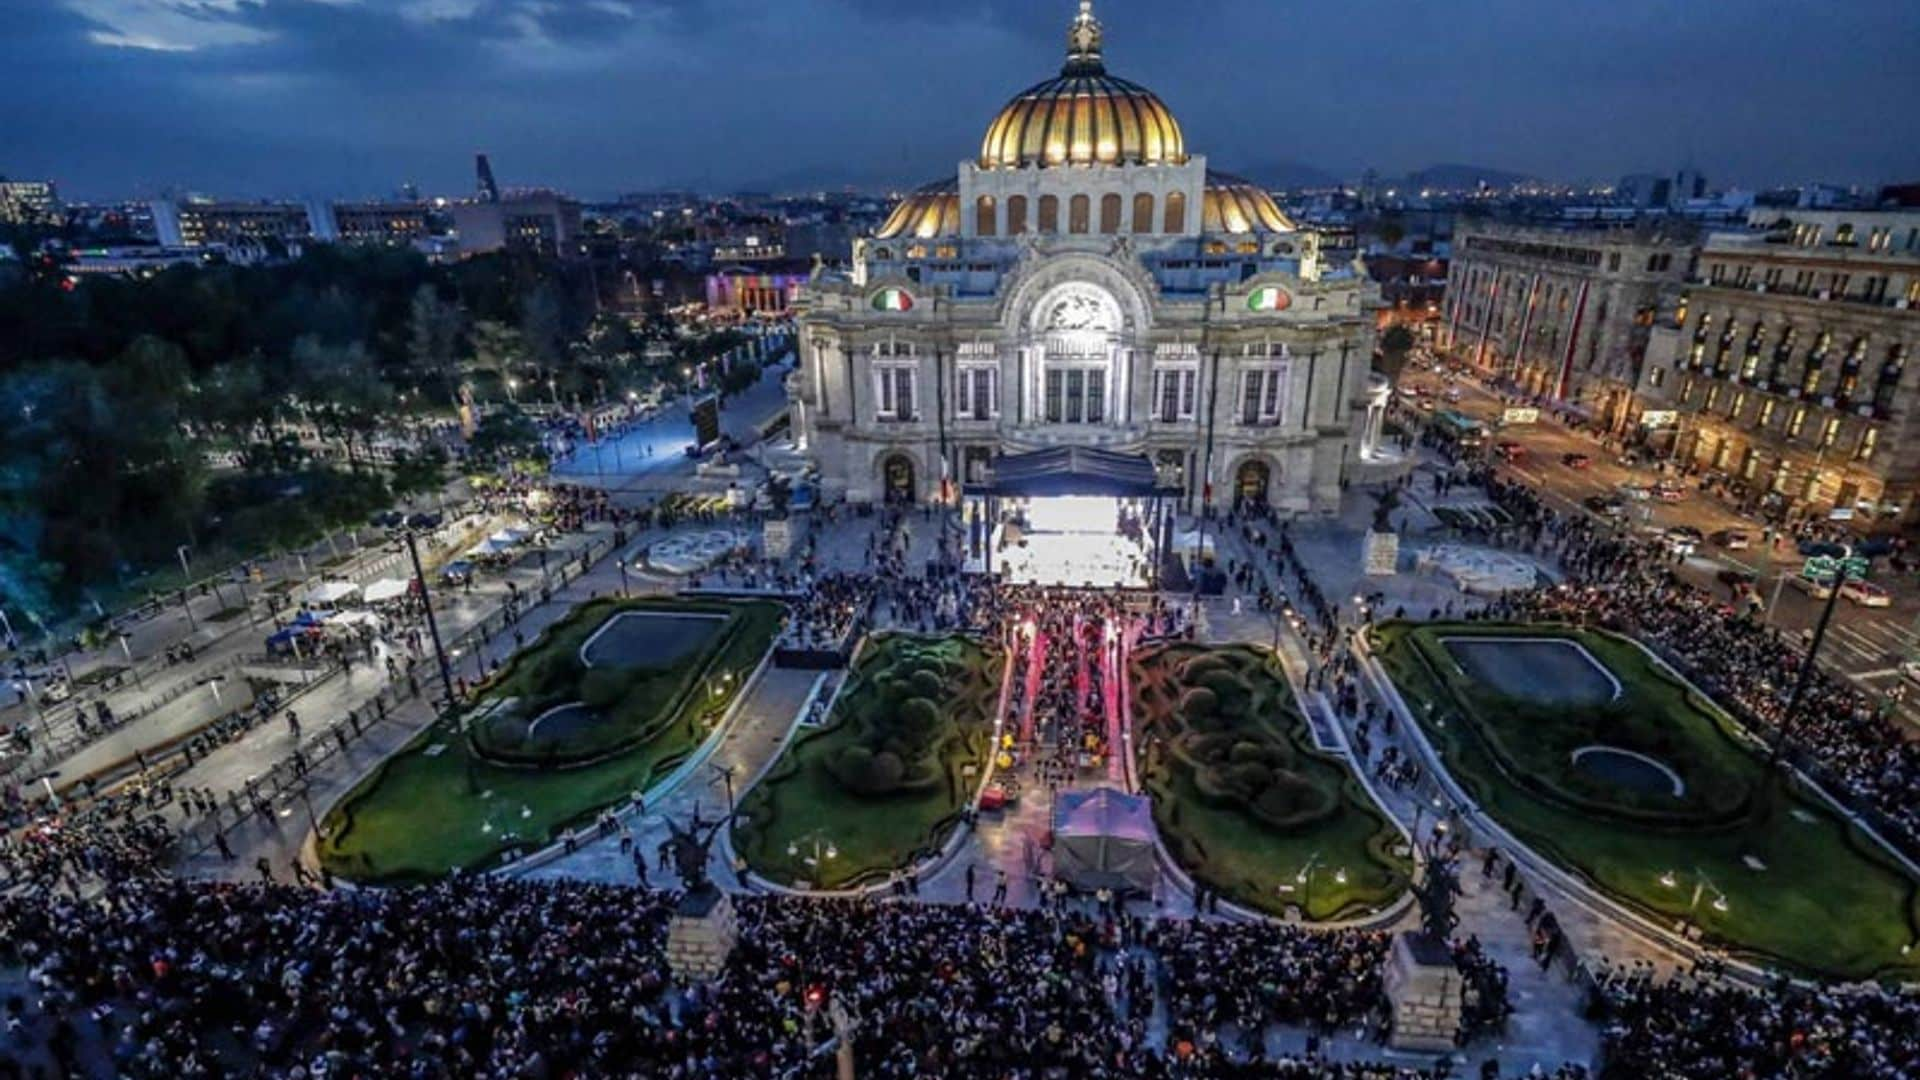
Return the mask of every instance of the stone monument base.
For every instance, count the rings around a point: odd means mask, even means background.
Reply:
[[[795,533],[794,522],[789,518],[768,518],[763,523],[762,549],[764,557],[773,560],[785,560],[790,554],[794,545]]]
[[[1392,1029],[1388,1044],[1396,1049],[1429,1052],[1448,1052],[1455,1049],[1455,1036],[1460,1026],[1462,1010],[1462,981],[1446,945],[1418,931],[1396,934],[1382,982],[1391,1006]]]
[[[1400,539],[1398,533],[1368,530],[1365,535],[1363,546],[1363,573],[1368,576],[1391,576],[1396,574]]]
[[[705,889],[683,896],[670,919],[667,941],[667,957],[670,969],[678,978],[705,981],[713,979],[720,974],[737,941],[738,929],[734,909],[727,894],[710,886]]]

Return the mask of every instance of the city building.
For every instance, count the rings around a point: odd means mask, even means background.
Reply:
[[[60,215],[60,204],[55,186],[51,182],[12,180],[0,175],[0,224],[22,225],[51,224],[57,221]]]
[[[1677,456],[1725,476],[1729,489],[1758,511],[1777,517],[1831,514],[1867,526],[1912,524],[1920,473],[1920,391],[1910,362],[1920,345],[1920,210],[1763,208],[1752,212],[1749,232],[1709,236],[1700,250],[1694,270],[1664,316],[1658,365],[1649,363],[1641,393],[1657,410]]]
[[[318,204],[316,239],[336,242],[407,245],[426,237],[429,232],[428,207],[422,202],[342,202]]]
[[[260,243],[271,239],[286,242],[304,241],[314,236],[314,216],[307,204],[290,202],[222,202],[198,200],[159,200],[151,205],[159,246],[173,248],[194,248],[222,245]]]
[[[543,190],[507,191],[496,199],[483,198],[456,202],[449,207],[461,254],[465,256],[511,248],[552,256],[567,256],[575,253],[582,220],[581,204],[559,193]]]
[[[1444,302],[1440,344],[1459,361],[1615,431],[1631,425],[1638,411],[1633,401],[1661,293],[1684,278],[1692,249],[1686,236],[1643,225],[1614,228],[1554,228],[1462,221],[1456,226]]]
[[[1370,371],[1377,289],[1351,265],[1323,265],[1317,234],[1299,228],[1255,185],[1213,170],[1187,147],[1174,113],[1150,90],[1106,72],[1100,26],[1083,0],[1061,73],[1018,94],[988,123],[977,154],[948,176],[907,195],[878,230],[855,240],[847,269],[818,270],[799,298],[800,364],[790,386],[795,434],[816,462],[825,491],[859,501],[953,498],[955,481],[971,488],[989,480],[999,460],[1045,450],[1067,461],[1131,461],[1189,508],[1243,498],[1299,513],[1334,511],[1374,393]]]
[[[810,260],[781,260],[749,266],[732,265],[717,268],[705,276],[706,303],[710,313],[744,317],[756,315],[774,316],[786,314],[809,277]]]

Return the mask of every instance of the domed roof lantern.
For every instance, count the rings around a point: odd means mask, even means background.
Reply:
[[[1092,0],[1080,0],[1079,12],[1069,26],[1067,60],[1062,70],[1062,75],[1099,75],[1105,72],[1101,54],[1102,38],[1102,27],[1092,12]]]

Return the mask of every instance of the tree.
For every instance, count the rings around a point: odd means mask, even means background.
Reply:
[[[1415,343],[1413,333],[1404,324],[1394,323],[1386,328],[1381,334],[1375,359],[1375,368],[1392,383],[1397,383]]]
[[[459,339],[464,327],[464,316],[460,309],[442,299],[434,285],[424,282],[415,292],[410,304],[409,321],[409,360],[418,382],[438,382],[443,387],[449,407],[458,405],[456,366]]]

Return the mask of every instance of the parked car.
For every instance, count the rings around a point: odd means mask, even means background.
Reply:
[[[1722,584],[1734,588],[1756,585],[1758,581],[1758,576],[1756,572],[1740,567],[1723,567],[1716,572],[1716,579]]]
[[[472,579],[476,566],[470,561],[462,559],[448,563],[442,568],[441,575],[443,581],[450,585],[463,585]]]
[[[1617,494],[1622,498],[1634,501],[1648,501],[1652,496],[1651,490],[1645,486],[1629,482],[1618,485],[1616,489]]]
[[[1526,459],[1526,448],[1521,444],[1508,439],[1495,443],[1494,452],[1496,456],[1510,464],[1515,464]]]
[[[1873,608],[1890,607],[1892,601],[1891,596],[1885,588],[1865,580],[1848,580],[1841,585],[1841,597],[1864,607]]]
[[[401,512],[394,510],[388,510],[371,515],[370,524],[377,528],[395,529],[400,527],[404,524],[405,518]]]
[[[1590,468],[1593,462],[1590,455],[1578,452],[1568,452],[1561,456],[1562,464],[1569,468],[1577,470],[1585,470]]]
[[[1660,481],[1653,486],[1652,491],[1653,496],[1662,502],[1678,502],[1683,501],[1688,497],[1689,491],[1685,486],[1673,481]]]
[[[1458,387],[1449,386],[1444,390],[1443,395],[1444,399],[1450,403],[1456,403],[1460,401],[1462,395]]]
[[[1731,529],[1721,529],[1710,534],[1710,539],[1713,544],[1729,551],[1736,551],[1747,550],[1751,547],[1752,541],[1751,535],[1743,530]]]
[[[431,529],[439,527],[443,520],[443,515],[436,512],[416,512],[406,517],[405,523],[409,528],[418,529]]]

